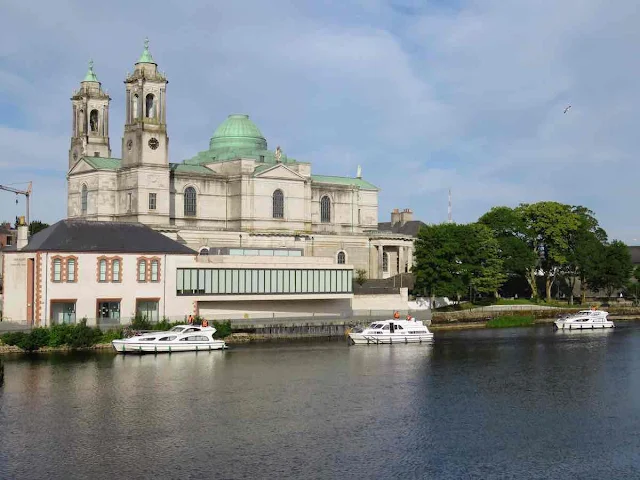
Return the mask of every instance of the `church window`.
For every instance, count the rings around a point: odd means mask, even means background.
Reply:
[[[94,109],[95,110],[91,110],[90,115],[90,130],[93,134],[98,132],[98,111]]]
[[[132,208],[132,193],[128,193],[127,196],[127,211],[130,212],[131,212]]]
[[[96,151],[95,153],[94,151],[94,157],[99,157],[100,155],[100,153]]]
[[[345,252],[341,252],[338,252],[337,259],[337,263],[340,264],[345,264],[346,262],[346,257]]]
[[[139,100],[139,96],[136,94],[134,94],[132,102],[133,119],[137,119],[139,115],[138,116]]]
[[[87,213],[88,201],[88,190],[86,185],[83,185],[81,191],[81,212],[83,215]]]
[[[200,249],[199,254],[199,255],[203,255],[208,256],[209,254],[209,249],[205,247],[204,247]]]
[[[157,201],[156,193],[149,193],[149,210],[155,210],[156,208],[156,199]]]
[[[325,195],[321,199],[320,205],[321,209],[321,223],[329,223],[331,220],[331,201],[329,197]]]
[[[387,252],[383,253],[383,263],[382,268],[383,272],[387,273],[389,270],[389,256]]]
[[[196,206],[197,208],[196,192],[195,188],[191,187],[186,187],[184,194],[184,216],[196,216]]]
[[[145,116],[148,118],[154,118],[155,116],[155,98],[153,94],[149,94],[146,96],[145,103]]]
[[[273,208],[273,218],[284,218],[284,195],[281,189],[276,189],[273,194],[272,204]]]

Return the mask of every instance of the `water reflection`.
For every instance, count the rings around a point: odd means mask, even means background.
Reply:
[[[351,346],[338,342],[240,346],[227,351],[119,357],[111,354],[55,355],[13,358],[5,361],[5,385],[0,391],[0,464],[6,467],[6,478],[111,478],[126,466],[126,477],[217,478],[527,478],[535,471],[538,478],[620,478],[634,474],[640,466],[640,375],[640,328],[617,329],[613,332],[580,332],[588,335],[558,334],[547,328],[437,333],[434,344]]]

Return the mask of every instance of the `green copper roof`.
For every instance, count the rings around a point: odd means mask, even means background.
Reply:
[[[98,82],[98,79],[93,69],[93,60],[89,60],[89,69],[83,81],[86,82]]]
[[[248,150],[267,150],[267,144],[266,140],[256,125],[250,120],[248,115],[239,114],[229,115],[229,116],[215,131],[210,141],[210,151],[218,151],[233,150],[237,151]]]
[[[149,42],[148,38],[146,38],[144,44],[144,50],[140,57],[136,63],[151,63],[155,64],[155,63],[149,51]]]
[[[98,157],[94,157],[86,156],[83,157],[86,162],[94,168],[100,170],[116,170],[120,168],[121,164],[121,159],[114,158]]]
[[[184,164],[179,163],[177,164],[170,164],[171,171],[179,173],[184,173],[207,174],[215,174],[215,172],[208,168],[204,166],[200,165],[196,165]]]
[[[326,183],[331,184],[349,185],[356,186],[363,189],[372,190],[378,190],[378,188],[372,184],[360,178],[341,177],[337,176],[317,175],[311,175],[312,182]]]

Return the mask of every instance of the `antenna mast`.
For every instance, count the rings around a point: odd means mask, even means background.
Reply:
[[[452,203],[451,188],[449,188],[448,193],[448,223],[453,223],[452,216]]]

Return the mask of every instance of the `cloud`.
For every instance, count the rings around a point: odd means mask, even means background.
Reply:
[[[473,221],[491,206],[549,199],[585,205],[594,210],[611,235],[630,242],[640,237],[635,180],[640,172],[635,157],[640,142],[633,131],[640,98],[636,87],[640,13],[632,0],[588,0],[503,2],[499,0],[330,2],[244,1],[221,3],[168,1],[156,10],[145,5],[116,1],[103,5],[70,1],[6,4],[0,26],[0,182],[55,176],[64,185],[70,125],[70,96],[86,72],[86,61],[93,56],[98,76],[111,95],[111,146],[118,156],[123,126],[123,78],[141,52],[143,36],[150,36],[152,54],[168,77],[168,121],[171,161],[180,161],[206,148],[213,130],[231,113],[249,113],[273,146],[280,144],[289,156],[312,162],[314,173],[351,175],[361,163],[366,179],[381,187],[379,220],[387,220],[390,209],[412,207],[416,217],[429,221],[446,220],[447,188],[452,188],[456,221]],[[66,198],[62,192],[36,208],[39,216],[51,222],[64,214]],[[566,115],[561,112],[568,103],[573,107]]]

